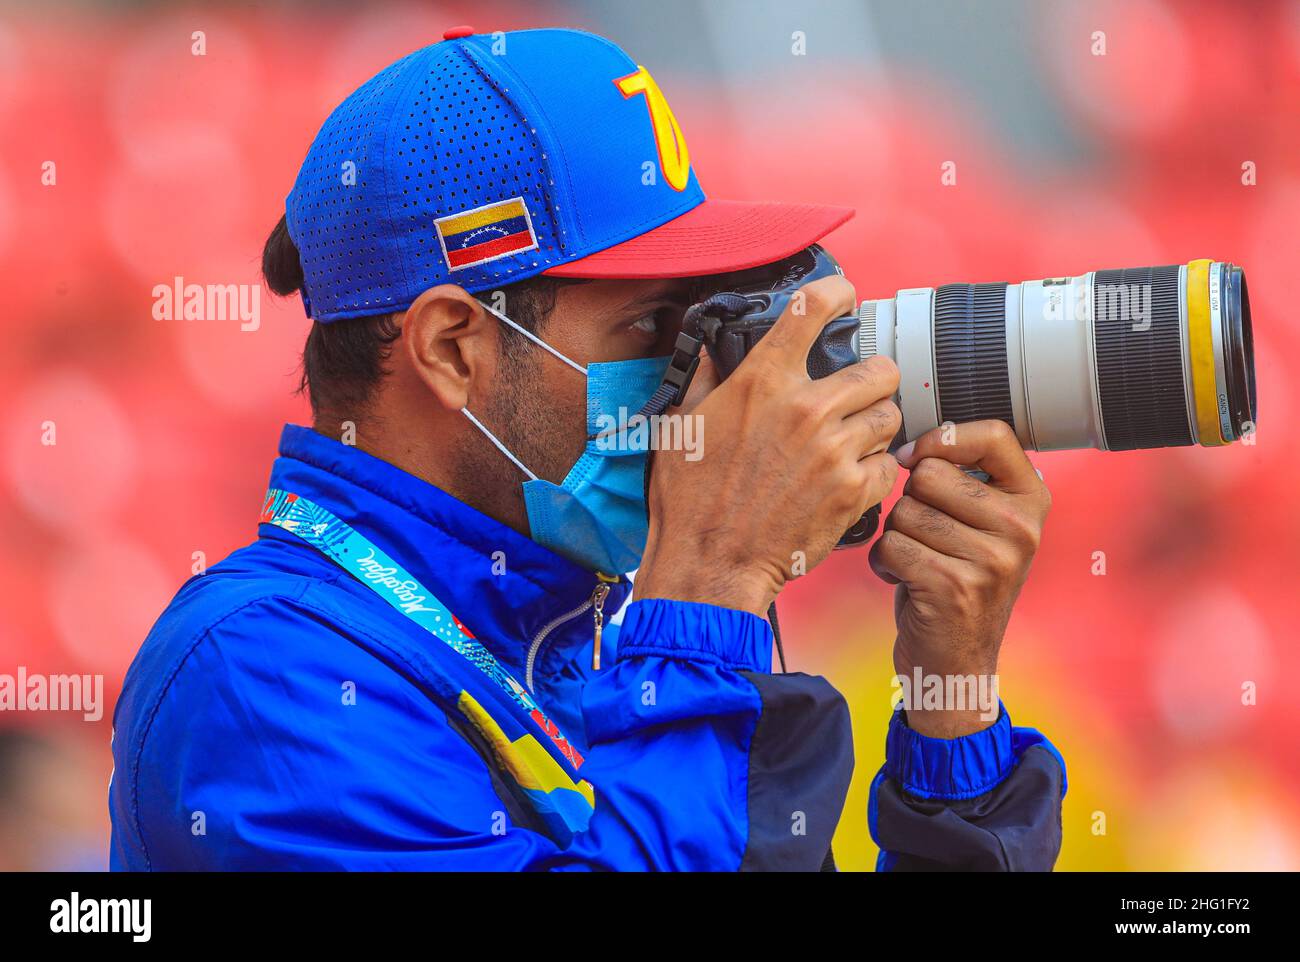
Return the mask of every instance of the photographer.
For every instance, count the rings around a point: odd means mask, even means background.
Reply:
[[[115,714],[112,865],[118,869],[823,869],[854,766],[848,708],[826,679],[772,672],[771,604],[798,567],[810,571],[907,468],[906,489],[870,554],[873,571],[897,588],[895,666],[900,675],[994,677],[1002,635],[1039,539],[1050,497],[1009,427],[997,420],[962,424],[953,439],[934,431],[890,454],[899,425],[897,367],[880,357],[810,380],[807,353],[825,324],[855,309],[854,288],[839,276],[812,282],[725,382],[704,358],[679,413],[703,426],[700,450],[660,449],[598,429],[599,418],[638,412],[658,387],[686,308],[722,274],[778,261],[812,244],[848,218],[840,208],[705,201],[676,120],[649,73],[604,39],[552,29],[484,36],[459,28],[373,77],[332,114],[313,143],[263,256],[268,285],[282,295],[300,291],[313,322],[303,359],[315,426],[285,428],[256,541],[183,586],[134,661]],[[911,706],[891,720],[886,764],[873,786],[868,817],[886,868],[1050,869],[1059,850],[1064,768],[1051,744],[1004,711]],[[987,485],[957,466],[984,470]]]

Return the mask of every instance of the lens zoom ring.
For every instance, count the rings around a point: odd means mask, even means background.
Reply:
[[[876,316],[877,310],[876,301],[864,300],[861,304],[858,314],[859,323],[858,340],[858,356],[861,361],[878,354]]]
[[[1184,385],[1177,265],[1095,272],[1094,287],[1094,335],[1098,383],[1106,445],[1111,450],[1192,445]]]
[[[1005,307],[1006,282],[983,284],[951,284],[936,289],[934,314],[934,341],[937,388],[941,421],[960,423],[984,419],[1000,419],[1015,427],[1007,365]]]

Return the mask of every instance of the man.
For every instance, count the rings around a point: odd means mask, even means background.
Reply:
[[[680,411],[703,427],[703,447],[656,451],[647,486],[648,452],[600,419],[638,411],[659,385],[684,309],[724,273],[780,260],[816,241],[851,215],[839,208],[705,201],[676,120],[650,74],[609,42],[585,33],[548,29],[482,37],[460,27],[373,77],[333,112],[312,144],[263,259],[270,287],[300,293],[314,323],[303,358],[315,429],[286,426],[256,541],[185,585],[151,632],[130,670],[115,716],[112,867],[119,869],[819,869],[828,866],[854,758],[847,709],[826,679],[772,672],[773,634],[765,615],[801,560],[811,570],[864,510],[889,494],[901,463],[912,475],[870,557],[877,575],[898,586],[896,665],[901,675],[993,676],[1002,634],[1038,539],[1049,497],[1009,429],[997,422],[962,425],[954,445],[932,434],[891,455],[898,371],[883,358],[810,381],[805,356],[823,324],[855,308],[854,290],[842,277],[815,281],[724,384],[704,362]],[[1050,868],[1059,847],[1064,772],[1057,753],[1036,731],[1013,728],[1007,713],[917,704],[895,715],[867,815],[885,867]],[[975,482],[957,464],[982,467],[991,483]]]

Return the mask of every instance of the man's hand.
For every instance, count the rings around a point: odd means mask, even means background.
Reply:
[[[909,479],[870,554],[871,568],[887,583],[896,584],[895,613],[898,632],[894,650],[895,671],[909,680],[917,667],[926,675],[996,675],[1000,645],[1016,598],[1026,578],[1050,505],[1050,494],[1008,425],[1000,421],[981,421],[949,427],[951,444],[943,444],[945,428],[936,428],[898,451],[899,462],[911,471]],[[923,734],[950,739],[988,727],[996,718],[982,718],[980,709],[930,711],[908,706],[908,725]],[[967,475],[958,465],[978,467],[991,477],[987,484]]]
[[[702,457],[690,462],[680,450],[655,452],[649,499],[649,537],[634,589],[635,597],[704,602],[763,614],[787,580],[824,560],[840,536],[872,505],[890,493],[899,466],[887,449],[900,424],[900,413],[891,400],[900,376],[894,362],[882,357],[851,365],[824,378],[810,380],[806,367],[808,351],[827,322],[855,309],[854,287],[840,276],[810,282],[733,373],[696,404],[689,397],[682,413],[703,419]],[[715,375],[703,361],[695,379],[708,383]]]

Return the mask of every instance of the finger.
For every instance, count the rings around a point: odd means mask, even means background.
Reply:
[[[885,522],[885,529],[897,531],[945,556],[976,562],[988,552],[990,535],[969,526],[934,507],[905,494],[893,507]]]
[[[1017,498],[969,475],[955,464],[938,458],[928,457],[913,463],[903,492],[928,505],[973,528],[990,533],[1000,533],[1008,529],[1008,516],[1018,511]]]
[[[894,528],[884,532],[873,544],[868,558],[871,569],[879,578],[889,584],[903,583],[910,586],[920,580],[924,573],[945,570],[962,563],[942,554],[901,532]]]
[[[812,345],[827,323],[834,318],[852,312],[856,305],[855,292],[851,283],[839,275],[818,279],[798,289],[775,324],[750,352],[750,356],[764,357],[789,370],[797,370],[807,377],[807,358]]]
[[[896,455],[901,464],[909,469],[923,458],[935,457],[960,465],[977,467],[987,473],[995,487],[1011,493],[1026,495],[1040,493],[1042,483],[1011,427],[1002,421],[985,420],[935,428],[914,441],[898,449]]]
[[[707,353],[707,349],[701,348],[699,362],[681,406],[682,412],[690,412],[714,389],[720,384],[720,378],[716,367]]]
[[[846,446],[859,459],[886,451],[901,426],[901,412],[891,400],[887,398],[876,401],[866,408],[851,414],[843,419]]]
[[[815,382],[815,389],[825,398],[829,410],[846,415],[865,409],[880,399],[892,398],[899,388],[899,371],[894,361],[882,355],[877,355],[863,361],[850,364]]]
[[[864,458],[857,463],[860,474],[860,494],[857,515],[859,516],[870,508],[882,502],[892,491],[896,483],[899,468],[895,459],[888,453],[883,452]]]

